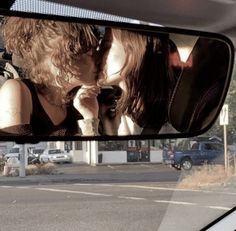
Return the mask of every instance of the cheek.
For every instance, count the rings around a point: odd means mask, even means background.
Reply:
[[[85,75],[86,73],[87,72],[94,72],[96,69],[95,61],[92,56],[88,56],[83,59],[81,59],[80,63],[81,64],[77,66],[80,68],[81,66],[81,70]]]
[[[125,58],[125,53],[123,52],[117,52],[117,54],[112,54],[107,57],[107,74],[108,76],[113,75],[119,73],[124,66],[125,64],[126,56]]]
[[[96,81],[96,74],[97,70],[95,64],[95,63],[92,57],[88,56],[88,57],[81,58],[77,64],[76,64],[79,69],[79,71],[78,78],[74,78],[73,81],[73,83],[77,83],[75,82],[82,84],[86,83],[87,84],[94,84]]]

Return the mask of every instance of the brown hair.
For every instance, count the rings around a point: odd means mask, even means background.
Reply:
[[[151,36],[144,33],[139,33],[131,31],[116,29],[112,29],[112,35],[123,44],[127,56],[125,64],[121,71],[121,75],[123,75],[126,87],[129,90],[123,93],[118,103],[117,110],[130,116],[139,126],[144,127],[156,128],[156,131],[160,129],[167,119],[168,101],[171,94],[170,83],[172,79],[170,75],[168,61],[168,36]]]
[[[63,87],[63,83],[69,82],[71,77],[79,78],[79,68],[76,64],[76,60],[78,60],[80,55],[85,53],[92,49],[96,48],[98,44],[98,32],[93,26],[76,23],[55,21],[49,20],[35,19],[12,17],[7,17],[4,22],[3,29],[5,44],[7,51],[16,55],[25,62],[22,68],[25,73],[25,78],[30,78],[38,86],[39,90],[46,88],[54,82],[56,83],[58,87]],[[48,54],[53,64],[58,69],[57,73],[52,73],[45,58]]]

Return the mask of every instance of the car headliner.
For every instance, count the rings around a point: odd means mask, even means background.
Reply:
[[[39,4],[43,4],[46,2],[57,3],[80,8],[92,10],[139,20],[149,22],[160,24],[164,26],[184,28],[191,29],[208,31],[222,33],[230,37],[236,48],[236,0],[162,0],[137,0],[133,1],[121,0],[117,1],[113,0],[95,0],[97,1],[79,0],[31,0],[31,2],[35,1]],[[24,4],[26,8],[29,5]]]
[[[201,30],[222,33],[229,36],[233,41],[236,48],[236,0],[163,0],[137,0],[133,1],[121,0],[117,1],[107,0],[98,0],[94,1],[82,0],[48,0],[48,2],[54,2],[68,5],[107,13],[154,23],[160,24],[164,26],[179,27],[184,28]]]

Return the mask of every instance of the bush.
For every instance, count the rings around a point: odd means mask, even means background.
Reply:
[[[205,165],[200,168],[199,168],[194,171],[189,175],[184,176],[182,180],[179,184],[179,188],[190,188],[192,189],[206,187],[214,185],[220,185],[228,183],[231,178],[233,175],[232,169],[229,168],[229,172],[225,172],[224,166],[220,165],[214,165],[216,166],[210,165]]]
[[[44,175],[51,174],[49,175],[53,174],[56,174],[57,172],[57,168],[55,164],[51,163],[47,163],[45,164],[40,164],[32,165],[28,165],[26,168],[26,175],[33,175],[46,174]]]
[[[39,174],[39,169],[37,165],[30,165],[26,166],[26,170],[25,168],[26,172],[26,175],[35,175]]]
[[[51,163],[45,163],[47,164],[42,164],[38,165],[39,167],[39,174],[56,174],[57,172],[57,168],[55,164]]]

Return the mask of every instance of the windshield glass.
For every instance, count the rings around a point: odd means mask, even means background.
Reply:
[[[50,150],[49,149],[48,154],[59,154],[63,152],[59,149],[54,149],[56,150]]]
[[[0,195],[1,212],[0,221],[2,230],[34,230],[38,231],[45,230],[75,230],[118,231],[122,230],[137,231],[165,231],[200,230],[211,222],[230,210],[235,206],[236,196],[236,125],[235,121],[236,111],[236,71],[234,71],[230,89],[225,103],[229,107],[227,125],[221,125],[219,117],[211,129],[201,136],[182,139],[107,141],[53,141],[43,142],[44,149],[35,149],[32,153],[41,153],[47,149],[44,153],[49,155],[40,155],[36,162],[27,162],[27,151],[39,147],[35,144],[23,144],[18,148],[14,148],[15,142],[0,142],[0,149],[10,153],[19,153],[22,149],[21,169],[18,165],[8,166],[4,158],[0,157]],[[65,153],[67,155],[50,155]],[[79,15],[77,10],[75,16]]]
[[[35,149],[31,152],[33,152],[33,154],[42,154],[44,151],[44,149]]]
[[[0,158],[0,168],[1,172],[0,181],[1,196],[0,198],[1,208],[9,213],[2,213],[0,220],[1,224],[1,230],[12,230],[22,224],[22,230],[42,230],[57,226],[57,230],[64,230],[72,225],[78,230],[133,230],[138,231],[148,230],[153,231],[199,230],[235,206],[236,196],[236,135],[236,125],[234,121],[236,106],[236,81],[235,74],[226,102],[229,106],[229,122],[227,126],[226,163],[224,153],[224,127],[217,121],[210,131],[206,132],[204,136],[185,139],[109,141],[88,141],[84,142],[78,141],[48,141],[43,144],[49,155],[41,155],[26,165],[26,175],[22,178],[17,176],[22,173],[17,167],[8,171],[4,168],[6,160]],[[12,148],[16,144],[12,142],[0,142],[1,149],[12,153],[19,152],[19,148]],[[27,153],[28,148],[34,148],[35,144],[23,144],[22,149]],[[68,155],[60,155],[50,160],[50,155],[61,154],[63,151]],[[22,206],[28,204],[22,219]],[[32,215],[34,210],[34,219],[29,219]],[[38,204],[39,208],[35,210],[35,204]]]

